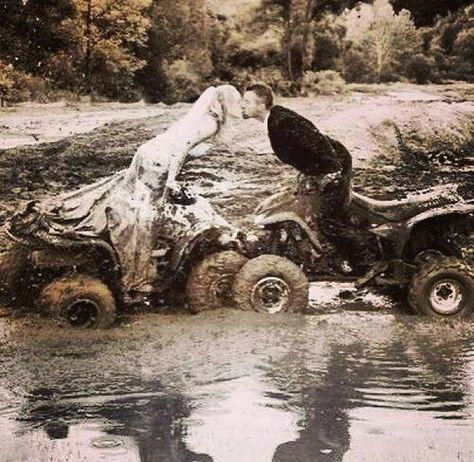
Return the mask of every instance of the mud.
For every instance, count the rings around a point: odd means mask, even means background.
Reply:
[[[2,324],[0,354],[2,359],[0,425],[2,437],[0,460],[7,462],[39,460],[64,461],[80,460],[261,462],[278,461],[402,461],[474,460],[474,445],[471,437],[474,414],[473,400],[474,334],[472,323],[439,324],[412,317],[381,313],[340,313],[317,316],[271,316],[233,311],[217,311],[195,316],[150,314],[135,318],[132,325],[126,324],[103,333],[60,330],[46,324],[36,325],[34,321]]]

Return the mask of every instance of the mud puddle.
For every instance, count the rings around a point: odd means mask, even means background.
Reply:
[[[473,461],[474,447],[471,436],[474,420],[474,325],[465,323],[439,324],[406,315],[383,313],[340,313],[316,316],[268,316],[234,311],[216,312],[196,316],[147,314],[133,321],[133,329],[125,326],[100,333],[53,329],[44,324],[26,326],[10,322],[3,330],[0,426],[2,437],[0,460],[7,462],[39,460],[62,461],[95,460],[128,461],[213,461],[217,462],[318,461]]]

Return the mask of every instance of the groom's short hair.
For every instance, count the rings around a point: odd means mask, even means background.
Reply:
[[[266,108],[269,109],[273,106],[273,102],[274,98],[273,93],[271,87],[265,84],[261,83],[255,83],[250,85],[246,89],[246,91],[251,91],[255,93],[258,97],[262,99],[264,103]]]

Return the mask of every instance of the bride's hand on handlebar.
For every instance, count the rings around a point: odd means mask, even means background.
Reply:
[[[196,200],[193,194],[187,186],[179,183],[174,182],[167,184],[165,192],[165,199],[178,204],[185,205],[189,205],[195,202]]]

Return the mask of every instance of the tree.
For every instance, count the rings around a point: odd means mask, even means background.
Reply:
[[[139,79],[144,88],[149,99],[156,101],[166,97],[170,100],[180,97],[179,93],[183,91],[187,95],[186,99],[193,99],[193,93],[199,93],[201,82],[212,75],[214,69],[211,50],[211,38],[217,19],[209,14],[205,8],[204,0],[154,0],[149,13],[151,24],[148,36],[147,48],[143,56],[147,64],[139,74]],[[174,77],[178,77],[179,85],[174,85],[177,83]]]
[[[137,57],[137,49],[144,46],[146,41],[148,28],[150,23],[145,15],[146,9],[151,5],[151,0],[72,0],[74,5],[75,13],[74,17],[63,22],[62,29],[65,35],[73,39],[73,45],[69,51],[71,60],[75,62],[83,81],[83,88],[87,93],[96,92],[115,98],[120,97],[122,92],[133,86],[133,78],[136,71],[146,64]]]
[[[313,31],[314,51],[313,56],[312,69],[317,71],[330,69],[340,72],[344,72],[344,63],[343,59],[346,43],[345,39],[346,33],[346,28],[339,16],[332,13],[328,13],[324,15],[314,24]]]
[[[2,20],[0,32],[0,59],[15,66],[15,68],[38,75],[43,73],[45,63],[50,55],[64,48],[65,44],[58,33],[60,27],[65,18],[71,17],[74,13],[74,8],[70,0],[2,0],[0,7],[0,16]]]
[[[432,26],[437,16],[446,16],[449,12],[453,12],[465,6],[472,4],[472,0],[403,0],[390,0],[396,13],[404,9],[408,10],[412,13],[416,26]]]
[[[390,79],[404,73],[406,64],[410,58],[420,51],[422,43],[421,37],[416,28],[410,14],[406,9],[396,15],[388,0],[375,0],[373,5],[363,4],[346,13],[344,19],[347,30],[346,37],[354,45],[365,53],[366,61],[374,72],[376,81],[379,82],[386,79]]]
[[[357,0],[263,0],[261,8],[265,10],[272,6],[277,6],[277,14],[281,19],[284,32],[282,49],[285,57],[285,72],[288,78],[293,81],[299,81],[307,69],[311,68],[312,64],[315,45],[315,26],[324,14],[328,12],[339,14],[347,8],[359,3]]]
[[[434,58],[439,78],[454,78],[471,79],[474,73],[473,56],[474,43],[473,42],[472,23],[474,19],[474,6],[470,6],[453,13],[448,14],[446,17],[439,17],[434,26],[430,32],[430,38],[427,53]]]

